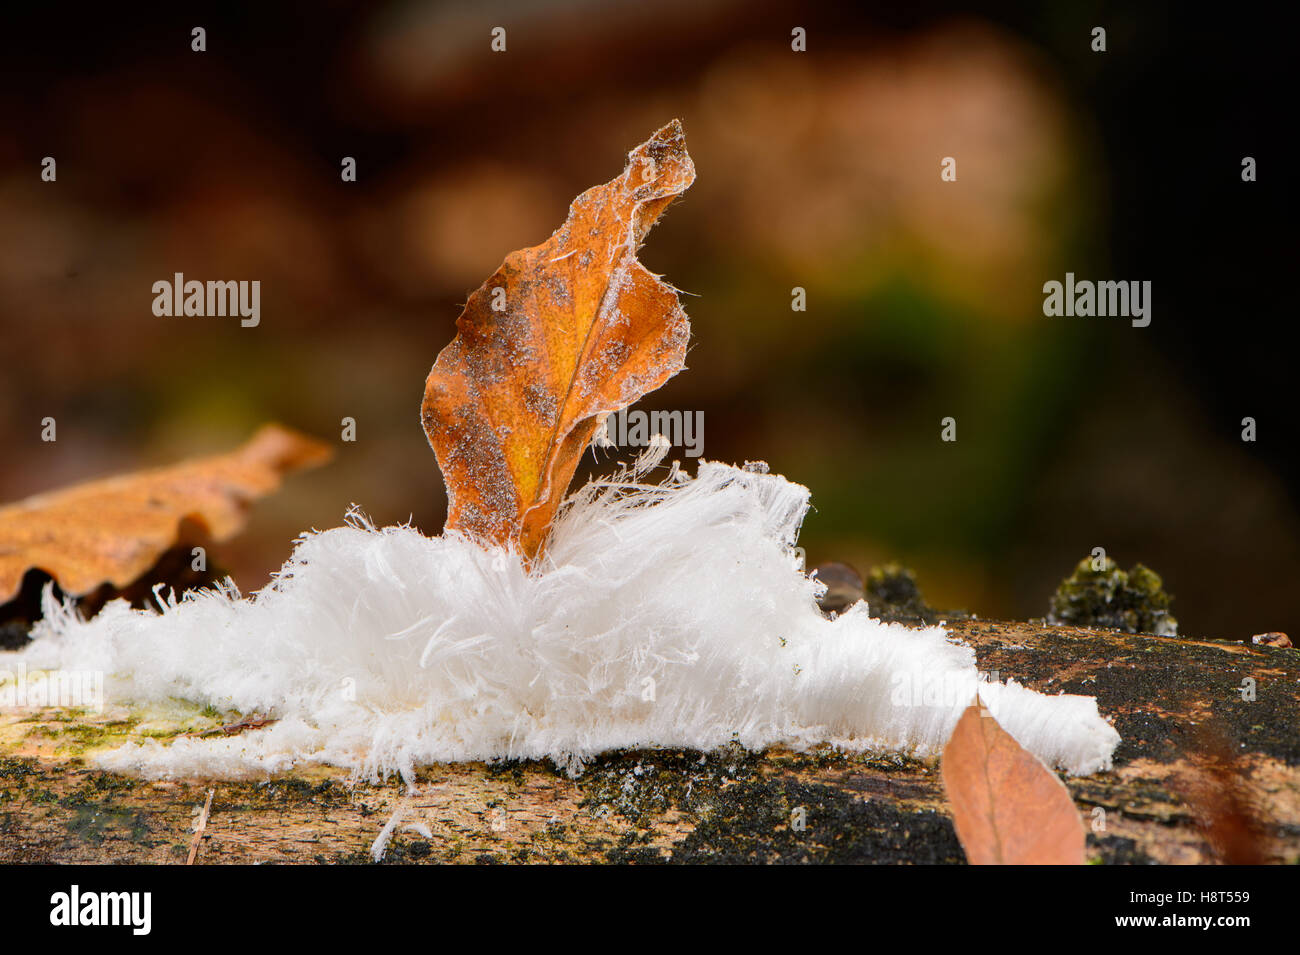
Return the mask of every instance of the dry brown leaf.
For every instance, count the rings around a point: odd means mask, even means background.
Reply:
[[[1082,821],[1066,787],[1041,761],[1021,747],[976,700],[962,715],[942,755],[942,776],[957,833],[970,865],[1014,864],[1037,865],[1084,864],[1085,834]]]
[[[0,507],[0,605],[19,593],[25,573],[34,567],[49,574],[66,594],[82,596],[106,582],[119,589],[130,585],[176,543],[181,522],[194,520],[217,541],[229,538],[242,528],[249,502],[277,488],[284,474],[322,463],[333,453],[326,444],[276,425],[263,426],[245,445],[230,453],[190,460],[176,465],[81,484]]]
[[[683,369],[690,325],[674,290],[638,263],[635,254],[647,232],[671,202],[695,180],[679,121],[671,122],[630,153],[624,174],[575,198],[566,221],[544,244],[510,254],[499,269],[471,296],[457,323],[458,334],[438,357],[427,380],[422,410],[423,424],[447,483],[448,526],[490,543],[515,544],[529,557],[537,554],[583,452],[604,416],[630,405]]]

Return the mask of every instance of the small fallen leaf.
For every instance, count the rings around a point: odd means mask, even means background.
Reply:
[[[1287,634],[1282,632],[1269,632],[1267,633],[1257,634],[1252,637],[1252,643],[1256,645],[1270,646],[1280,648],[1290,648],[1294,645]]]
[[[674,289],[646,270],[635,257],[642,240],[667,206],[695,180],[679,121],[671,122],[630,153],[624,174],[575,198],[565,222],[543,245],[515,252],[470,298],[457,322],[458,334],[438,357],[428,377],[422,407],[423,424],[447,484],[448,526],[489,543],[515,544],[530,558],[538,553],[583,452],[606,415],[626,407],[683,369],[690,326]]]
[[[1084,863],[1085,834],[1081,818],[1064,784],[1039,760],[1021,747],[976,700],[962,715],[942,755],[942,778],[951,808],[955,829],[970,864],[1066,865]]]
[[[190,460],[176,465],[81,484],[0,507],[0,605],[14,598],[28,569],[39,569],[50,575],[67,595],[82,596],[106,582],[121,590],[131,584],[176,543],[181,522],[191,519],[206,529],[214,541],[226,540],[242,528],[250,502],[278,488],[284,474],[323,463],[332,453],[326,444],[276,425],[263,426],[245,445],[230,453]]]

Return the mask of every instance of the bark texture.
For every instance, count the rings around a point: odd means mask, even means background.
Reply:
[[[180,721],[141,721],[117,711],[94,717],[47,711],[0,714],[0,862],[185,863],[209,788],[215,791],[195,863],[370,863],[370,845],[398,812],[385,863],[713,862],[959,863],[964,859],[946,808],[937,763],[888,754],[846,757],[833,753],[653,751],[609,754],[574,780],[541,763],[436,765],[423,769],[415,793],[399,782],[351,785],[345,772],[312,769],[259,782],[151,782],[87,768],[88,752],[134,737],[211,730],[223,722],[216,714]],[[1044,691],[1094,694],[1123,737],[1113,771],[1065,781],[1087,827],[1089,858],[1102,863],[1296,862],[1300,855],[1300,651],[1229,643],[970,619],[949,623],[956,635],[976,646],[980,666]]]

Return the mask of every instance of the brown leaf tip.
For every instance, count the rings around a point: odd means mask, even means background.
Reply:
[[[646,164],[641,176],[643,180],[653,179],[670,185],[675,194],[687,188],[693,180],[695,171],[685,145],[685,131],[680,121],[675,119],[661,128],[646,141],[629,152],[629,165]]]
[[[325,443],[299,432],[274,423],[262,426],[238,453],[249,464],[260,464],[283,474],[318,466],[333,458],[334,450]]]
[[[674,119],[629,153],[627,167],[622,178],[632,191],[632,198],[643,205],[637,212],[634,241],[639,244],[670,202],[691,186],[695,179],[695,167],[686,147],[685,132],[680,120]]]

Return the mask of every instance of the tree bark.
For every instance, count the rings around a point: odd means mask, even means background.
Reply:
[[[575,781],[544,763],[434,765],[423,769],[413,792],[399,782],[351,785],[345,772],[313,768],[261,782],[149,781],[88,768],[89,752],[144,731],[109,713],[97,718],[46,711],[0,715],[0,862],[185,863],[209,790],[215,791],[196,852],[195,863],[369,863],[372,844],[396,813],[385,862],[799,862],[954,863],[964,861],[946,807],[936,761],[894,755],[844,756],[830,752],[749,754],[734,748],[711,754],[663,751],[610,754],[596,761]],[[975,646],[980,667],[1041,691],[1092,694],[1123,737],[1113,770],[1066,782],[1088,830],[1088,855],[1101,863],[1295,862],[1300,855],[1300,658],[1297,651],[1231,643],[968,619],[949,622],[954,635]]]

